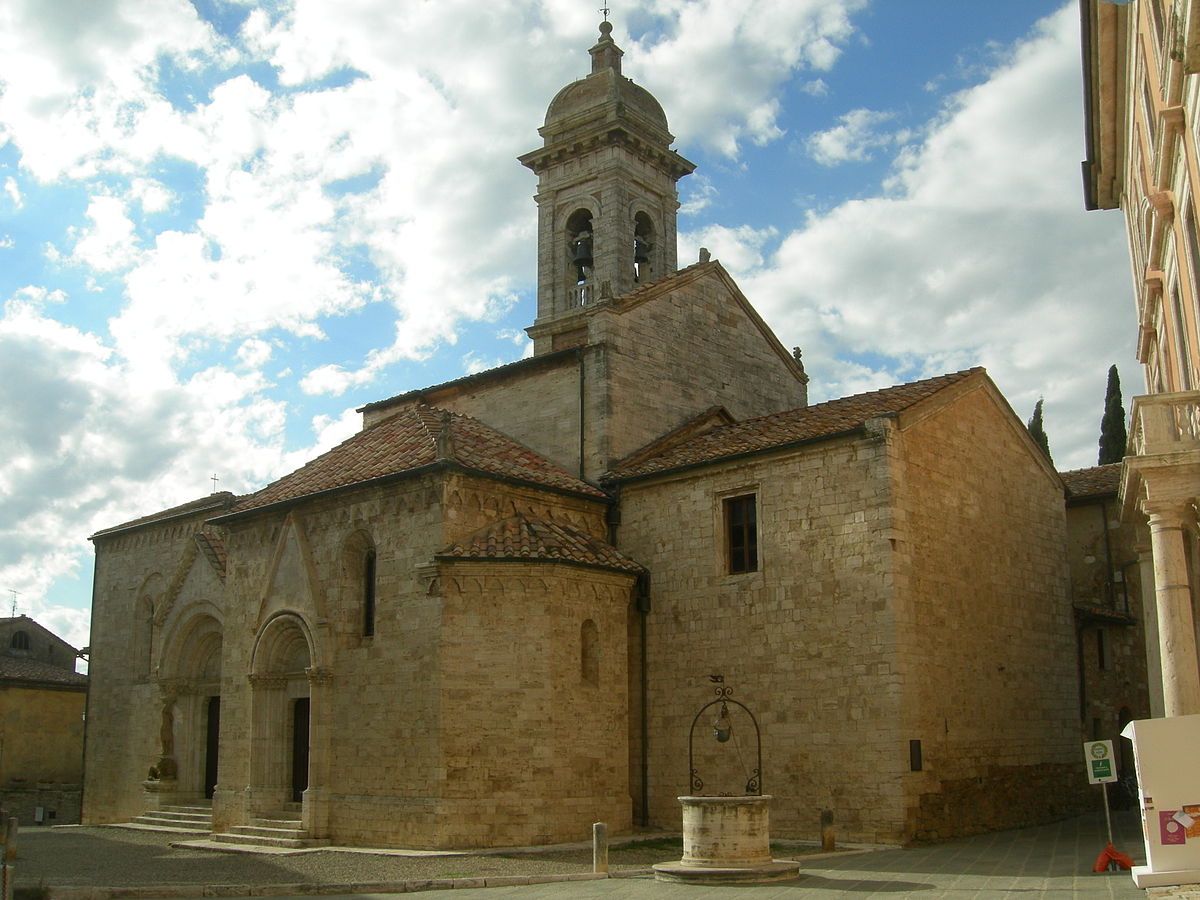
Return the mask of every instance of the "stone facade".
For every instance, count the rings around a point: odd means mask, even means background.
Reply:
[[[807,377],[717,261],[674,271],[675,183],[691,166],[673,151],[661,107],[619,72],[620,52],[603,29],[591,73],[551,102],[540,149],[521,159],[539,174],[539,291],[533,359],[366,405],[362,431],[306,465],[245,497],[219,494],[97,533],[85,822],[129,820],[147,806],[212,798],[212,828],[223,833],[262,818],[298,818],[307,837],[341,844],[441,848],[583,840],[596,820],[618,834],[637,823],[677,829],[680,793],[773,793],[775,834],[816,837],[822,811],[832,810],[843,839],[899,842],[1014,826],[1075,811],[1079,797],[1077,681],[1066,572],[1063,485],[981,369],[807,406]],[[693,718],[716,684],[732,690],[730,742],[711,741],[711,723]]]
[[[859,434],[623,484],[619,547],[652,571],[652,611],[648,618],[649,819],[670,822],[677,794],[685,793],[688,723],[705,698],[707,675],[720,672],[758,716],[763,735],[764,790],[776,796],[772,817],[775,834],[816,838],[821,809],[833,809],[839,834],[852,840],[893,842],[918,837],[943,837],[1063,815],[1078,805],[1067,774],[1077,755],[1075,712],[1074,652],[1069,611],[1064,604],[1062,487],[983,375],[899,417],[869,420]],[[758,499],[758,571],[728,575],[723,552],[722,500],[743,494]],[[920,741],[921,771],[912,771],[911,741]],[[967,783],[977,795],[961,803]]]
[[[1135,776],[1132,748],[1119,734],[1129,721],[1152,716],[1150,676],[1155,668],[1147,666],[1147,651],[1155,649],[1155,640],[1148,640],[1145,624],[1143,596],[1146,570],[1152,571],[1149,549],[1132,524],[1122,521],[1118,494],[1122,466],[1118,463],[1062,473],[1067,485],[1068,562],[1071,574],[1071,596],[1076,625],[1080,679],[1080,716],[1085,737],[1094,740],[1113,740],[1119,774],[1127,786]],[[1136,799],[1125,787],[1109,791],[1116,806]]]
[[[25,615],[0,619],[0,805],[24,825],[78,823],[83,764],[84,709],[88,678],[74,671],[79,651]]]
[[[1200,0],[1143,0],[1128,4],[1081,0],[1087,158],[1083,162],[1085,202],[1088,209],[1121,209],[1126,222],[1134,304],[1131,326],[1145,380],[1146,394],[1132,397],[1128,444],[1122,466],[1120,496],[1125,522],[1142,530],[1149,553],[1142,568],[1152,713],[1169,716],[1200,714],[1200,443],[1200,152],[1197,145],[1197,117],[1200,105]]]

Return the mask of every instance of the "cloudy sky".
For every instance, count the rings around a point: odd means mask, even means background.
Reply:
[[[536,147],[545,106],[559,87],[586,74],[600,16],[595,0],[277,0],[6,0],[0,17],[0,602],[86,645],[92,560],[89,533],[214,490],[252,491],[352,433],[362,403],[518,359],[531,350],[522,329],[534,319],[535,178],[514,157]],[[948,0],[613,0],[612,15],[627,74],[659,97],[681,150],[699,169],[681,182],[680,262],[692,262],[703,245],[730,270],[786,346],[802,346],[814,401],[983,364],[1023,419],[1042,395],[1051,450],[1060,469],[1094,465],[1107,366],[1119,364],[1127,398],[1141,390],[1120,214],[1084,212],[1079,163],[1084,156],[1077,7],[1052,0],[970,3]]]

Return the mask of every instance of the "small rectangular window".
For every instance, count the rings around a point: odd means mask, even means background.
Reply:
[[[726,535],[728,550],[728,571],[732,574],[757,571],[757,543],[756,498],[753,494],[725,500]]]

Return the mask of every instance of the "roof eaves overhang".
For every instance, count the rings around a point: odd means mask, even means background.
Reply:
[[[568,348],[517,361],[445,382],[409,391],[380,400],[371,402],[355,409],[359,413],[370,412],[452,390],[531,371],[576,355],[576,348]]]
[[[153,527],[186,519],[201,516],[205,513],[224,505],[229,505],[241,498],[235,497],[231,500],[226,499],[208,506],[201,505],[190,509],[159,517],[148,517],[97,531],[87,538],[94,543],[98,539],[106,539],[126,534],[139,529]]]
[[[274,513],[312,500],[360,489],[435,473],[439,471],[458,472],[498,482],[591,501],[597,503],[608,503],[608,498],[581,491],[493,473],[450,460],[438,460],[434,462],[396,472],[283,499],[251,508],[236,511],[207,520],[205,524],[224,525],[250,518],[261,513]]]
[[[816,444],[841,439],[865,436],[868,432],[864,422],[851,428],[821,435],[720,456],[644,473],[625,476],[607,475],[601,478],[601,483],[624,485],[672,476],[700,469],[767,454],[784,453]],[[873,419],[895,419],[897,414],[889,413],[871,417]]]
[[[559,565],[610,572],[636,579],[646,572],[645,568],[635,563],[637,569],[551,557],[515,556],[480,557],[459,556],[448,554],[435,554],[433,559],[443,563],[485,564],[496,563],[508,564],[513,563],[552,565]]]
[[[1118,208],[1124,177],[1126,94],[1126,49],[1129,24],[1129,7],[1104,0],[1080,0],[1082,72],[1084,93],[1085,147],[1086,159],[1081,163],[1086,210]]]

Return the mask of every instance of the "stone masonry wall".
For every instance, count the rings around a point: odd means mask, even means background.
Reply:
[[[205,514],[141,527],[125,533],[97,538],[91,626],[83,820],[86,825],[127,820],[143,812],[142,782],[159,757],[162,695],[155,678],[162,659],[164,638],[186,609],[206,604],[217,611],[222,601],[220,584],[205,560],[198,561],[202,569],[184,590],[197,559],[193,534],[200,529]]]
[[[439,581],[443,605],[441,703],[444,719],[438,838],[440,846],[503,846],[587,840],[593,822],[604,821],[614,833],[626,833],[631,825],[627,759],[627,669],[626,625],[632,576],[569,566],[523,563],[458,562],[444,565]],[[582,641],[584,627],[594,628],[595,645]]]
[[[894,541],[897,575],[898,669],[903,681],[902,740],[920,740],[922,771],[904,773],[908,837],[936,839],[1051,820],[1079,811],[1084,770],[1080,762],[1075,649],[1065,561],[1065,518],[1062,483],[1037,454],[1020,424],[986,381],[974,378],[929,407],[903,416],[889,443],[896,458]]]
[[[429,391],[426,400],[432,405],[474,417],[536,451],[572,474],[579,473],[579,436],[580,390],[579,362],[575,356],[569,355],[553,361],[536,365],[492,379],[485,379],[438,391]],[[397,407],[386,407],[377,412],[365,414],[364,426],[396,412]]]
[[[1070,564],[1072,601],[1084,608],[1111,608],[1127,612],[1138,624],[1132,625],[1081,615],[1076,616],[1083,686],[1081,715],[1084,739],[1113,740],[1118,759],[1118,769],[1123,773],[1133,773],[1132,747],[1118,736],[1127,720],[1151,717],[1148,685],[1141,581],[1137,559],[1135,526],[1121,522],[1119,506],[1115,497],[1079,500],[1067,506],[1068,558]],[[1134,799],[1113,792],[1114,803]]]
[[[448,471],[312,499],[284,513],[267,512],[233,523],[229,530],[229,613],[224,647],[221,768],[213,821],[218,829],[263,814],[258,800],[241,787],[263,781],[260,757],[286,736],[263,734],[248,677],[261,635],[273,617],[288,616],[304,623],[310,644],[307,666],[328,672],[327,703],[302,680],[286,690],[313,695],[313,738],[310,792],[323,806],[326,835],[336,843],[418,847],[519,842],[531,834],[563,832],[558,820],[583,814],[570,798],[581,798],[594,807],[597,796],[622,798],[628,820],[624,743],[604,758],[620,757],[620,782],[585,772],[565,795],[562,776],[525,781],[518,802],[463,797],[452,784],[449,746],[465,733],[492,749],[468,770],[502,759],[509,772],[528,775],[528,749],[510,734],[516,720],[497,715],[513,687],[493,669],[464,681],[462,673],[497,654],[530,672],[563,658],[560,645],[532,647],[536,630],[557,615],[568,615],[577,654],[581,610],[597,603],[595,592],[577,587],[584,570],[532,580],[516,566],[486,581],[486,592],[459,611],[459,588],[447,585],[434,558],[438,550],[518,511],[568,522],[602,535],[604,504]],[[361,634],[361,584],[345,549],[366,534],[376,551],[376,616],[374,636]],[[553,735],[575,733],[558,721],[535,733],[534,724],[545,706],[533,691],[518,720],[561,760],[573,758]],[[631,578],[622,575],[626,599],[616,604],[621,623],[618,659],[624,664],[624,610]],[[624,703],[624,694],[616,691],[606,702]],[[276,747],[276,759],[286,762],[286,747]],[[572,709],[555,697],[555,708]]]
[[[679,795],[690,793],[687,767],[689,730],[696,711],[715,696],[709,675],[718,673],[757,717],[762,733],[762,791],[774,796],[771,833],[784,838],[816,838],[822,809],[834,810],[840,840],[893,841],[902,838],[904,810],[898,782],[905,756],[899,725],[900,702],[891,601],[892,578],[886,529],[889,515],[885,447],[879,440],[864,438],[825,442],[799,451],[753,457],[653,481],[624,484],[618,547],[650,568],[652,609],[648,617],[649,819],[657,827],[676,829],[680,821]],[[708,725],[711,709],[697,730],[695,745],[704,754],[706,792],[742,791],[754,751],[751,725],[735,719],[735,739],[718,746]],[[751,493],[756,494],[760,564],[758,572],[727,575],[722,504],[725,498]],[[635,798],[640,790],[638,723],[632,721],[631,757]],[[637,627],[631,633],[631,691],[637,694]]]
[[[0,687],[0,717],[2,741],[2,755],[0,759],[0,787],[8,786],[11,779],[20,779],[30,787],[37,782],[64,782],[77,785],[82,781],[84,714],[86,694],[82,687],[72,689],[8,684]]]
[[[588,384],[605,388],[603,409],[608,420],[598,451],[602,466],[611,464],[715,405],[723,405],[739,420],[803,406],[807,404],[807,390],[777,353],[776,346],[762,332],[713,268],[673,289],[611,311],[599,310],[592,321],[589,340],[607,345],[608,378],[592,377]]]

